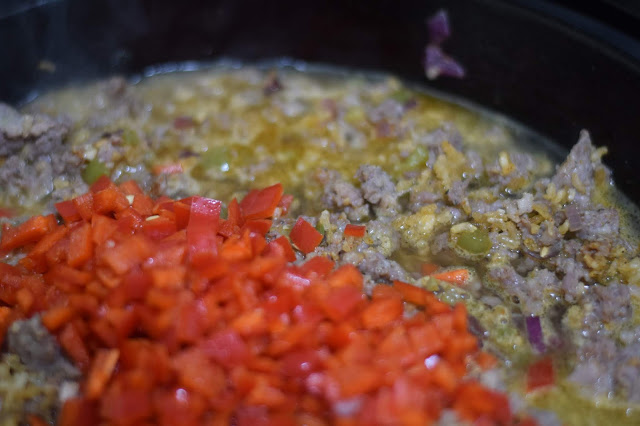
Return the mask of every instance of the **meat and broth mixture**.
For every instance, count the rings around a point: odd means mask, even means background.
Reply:
[[[498,361],[483,369],[470,362],[464,374],[497,394],[505,394],[510,410],[524,424],[638,424],[640,417],[640,325],[639,310],[640,261],[632,208],[614,189],[610,171],[601,163],[606,151],[583,130],[567,157],[558,161],[557,151],[541,150],[531,134],[503,120],[444,101],[408,87],[392,78],[341,73],[221,67],[194,72],[157,75],[132,83],[120,78],[45,94],[19,111],[0,103],[0,203],[6,235],[34,214],[63,213],[59,203],[84,195],[105,174],[117,185],[133,179],[152,198],[180,199],[196,195],[222,200],[222,217],[232,216],[232,198],[242,199],[249,191],[281,183],[290,204],[280,202],[264,231],[267,244],[282,237],[293,243],[295,264],[300,265],[314,257],[325,257],[339,265],[354,265],[363,276],[363,291],[376,300],[376,287],[409,284],[431,292],[447,305],[463,304],[468,313],[467,326],[483,353],[491,354]],[[88,370],[69,349],[69,334],[54,332],[46,309],[32,309],[28,315],[2,315],[3,356],[0,366],[0,424],[55,422],[64,406],[89,392],[83,379]],[[326,421],[357,414],[369,407],[354,397],[332,405],[330,396]],[[29,245],[19,249],[7,243],[0,253],[13,272],[23,270]],[[443,405],[438,424],[472,424],[457,405]],[[8,313],[25,298],[8,297],[9,282],[0,278],[0,302]],[[301,217],[320,238],[310,245],[297,236]],[[405,297],[403,321],[412,321],[425,307]],[[108,389],[127,361],[115,359],[100,389]],[[112,345],[87,343],[89,356]],[[425,370],[438,361],[439,352],[424,359]],[[247,415],[234,413],[228,418],[240,425]],[[495,417],[478,417],[480,424],[500,423]],[[141,328],[134,326],[129,337],[144,338]],[[132,423],[157,419],[147,412]],[[103,420],[114,420],[103,407],[98,410]],[[383,391],[365,387],[363,394]]]

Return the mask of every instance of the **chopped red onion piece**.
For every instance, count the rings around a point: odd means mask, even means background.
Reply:
[[[425,48],[424,63],[424,67],[427,78],[433,80],[442,75],[457,78],[463,78],[465,75],[465,71],[463,67],[451,57],[443,53],[440,47],[435,45],[430,44]]]
[[[546,350],[546,346],[544,342],[543,334],[541,326],[540,319],[538,316],[530,316],[525,319],[526,323],[526,327],[529,341],[534,348],[540,353],[544,353]]]
[[[577,206],[573,204],[569,204],[565,209],[565,213],[569,224],[569,231],[574,232],[582,229],[583,221],[582,223],[582,218]]]
[[[451,32],[449,23],[448,14],[445,9],[441,9],[427,20],[427,27],[428,27],[430,43],[435,44],[440,44],[450,36]]]

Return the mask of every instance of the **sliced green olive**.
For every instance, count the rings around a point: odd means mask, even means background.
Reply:
[[[481,229],[477,229],[473,231],[464,231],[457,236],[456,243],[459,248],[470,254],[474,255],[485,254],[492,248],[492,244],[487,231]]]
[[[139,144],[140,140],[137,133],[133,130],[132,129],[124,128],[122,132],[121,138],[125,144],[135,146]]]
[[[96,158],[95,158],[89,162],[85,168],[82,173],[82,177],[85,182],[90,185],[94,183],[97,179],[103,175],[109,175],[109,170],[105,164],[100,161]]]
[[[395,167],[398,172],[404,172],[414,170],[420,167],[424,167],[429,158],[429,151],[425,147],[418,145],[408,157],[402,161],[398,163],[396,167]]]
[[[210,147],[208,151],[202,154],[200,161],[200,165],[204,170],[213,169],[217,169],[223,171],[228,171],[230,158],[229,151],[227,147]]]

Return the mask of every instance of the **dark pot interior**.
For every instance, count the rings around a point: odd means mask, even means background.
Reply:
[[[640,129],[637,113],[640,109],[640,72],[635,62],[640,50],[636,41],[600,22],[587,19],[549,2],[480,0],[418,1],[334,1],[310,3],[290,0],[277,2],[220,0],[102,0],[90,1],[69,0],[31,1],[13,0],[0,7],[0,100],[19,104],[38,90],[115,73],[137,73],[151,65],[173,61],[204,60],[225,57],[253,60],[282,57],[380,70],[463,97],[496,111],[502,112],[567,147],[576,142],[580,128],[589,128],[596,143],[611,147],[607,162],[614,170],[614,178],[623,191],[636,202],[640,201],[640,189],[635,185],[640,149],[634,140]],[[428,84],[420,64],[427,35],[424,19],[440,7],[448,8],[453,25],[454,35],[444,46],[466,66],[468,77],[463,80],[442,79]],[[56,65],[55,73],[44,71],[37,66],[44,58]]]

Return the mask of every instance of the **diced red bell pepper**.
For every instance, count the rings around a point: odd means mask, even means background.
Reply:
[[[305,254],[312,252],[323,240],[323,235],[308,222],[301,217],[300,216],[289,234],[292,242]]]
[[[250,349],[242,338],[234,330],[222,330],[205,339],[200,343],[200,347],[205,355],[216,362],[226,367],[231,367],[244,364],[250,355]]]
[[[418,306],[425,306],[428,292],[424,289],[420,287],[410,284],[399,281],[394,281],[393,285],[401,294],[404,300],[410,303],[412,303]]]
[[[268,219],[252,219],[245,221],[241,231],[245,229],[249,229],[252,233],[253,232],[257,233],[263,236],[267,234],[271,227],[272,221]]]
[[[81,222],[81,224],[73,229],[69,235],[69,251],[67,257],[67,264],[72,267],[79,267],[85,264],[93,255],[92,226],[86,222]]]
[[[529,392],[554,385],[555,381],[555,373],[552,359],[549,356],[544,358],[530,365],[527,374],[527,392]]]
[[[198,266],[203,266],[217,254],[217,239],[216,239],[219,223],[221,208],[221,202],[219,201],[202,197],[193,197],[188,225],[187,226],[187,240],[189,248],[189,256],[192,264]]]
[[[56,218],[52,215],[46,216],[36,216],[29,219],[17,226],[4,229],[0,243],[0,250],[12,250],[32,243],[36,243],[57,225]]]
[[[175,233],[177,229],[175,221],[161,216],[151,220],[147,219],[142,222],[142,228],[144,232],[147,236],[153,240],[159,240],[169,236]]]
[[[272,217],[274,211],[280,201],[283,193],[283,186],[279,183],[272,186],[259,190],[252,190],[240,203],[240,209],[245,220],[254,219],[266,219]]]
[[[90,187],[90,191],[94,193],[96,193],[105,189],[113,184],[111,180],[108,176],[105,175],[101,175]]]
[[[286,257],[287,261],[292,262],[296,260],[296,256],[294,251],[288,239],[284,236],[281,236],[272,241],[272,243],[277,244],[283,249],[285,257]]]
[[[153,254],[153,244],[146,238],[140,235],[135,235],[118,245],[103,253],[102,258],[105,263],[116,273],[120,275],[124,274],[136,265],[141,263],[146,259]]]
[[[344,231],[344,235],[347,236],[358,238],[364,237],[364,236],[366,232],[366,226],[360,225],[347,224],[345,227]]]
[[[94,207],[93,198],[93,192],[88,192],[73,199],[72,202],[78,213],[84,220],[89,221],[91,220],[93,213],[93,205]]]
[[[83,369],[89,366],[90,357],[82,338],[78,333],[76,326],[72,323],[68,323],[62,330],[59,336],[60,344],[67,354]]]
[[[300,266],[300,270],[303,275],[308,277],[315,276],[320,278],[324,278],[332,271],[335,266],[335,262],[327,257],[323,256],[315,256],[310,259]]]
[[[81,397],[75,397],[65,401],[58,419],[58,424],[61,426],[93,426],[99,423],[98,420],[97,405],[96,401],[92,401]]]
[[[74,205],[72,200],[67,200],[55,204],[55,207],[59,214],[67,224],[78,220],[81,218],[79,213]]]
[[[95,212],[101,214],[117,213],[129,207],[129,203],[124,193],[119,188],[112,184],[106,188],[93,194],[93,207]]]

